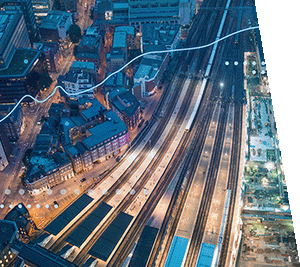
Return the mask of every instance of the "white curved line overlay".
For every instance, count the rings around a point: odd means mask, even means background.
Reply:
[[[20,103],[27,97],[31,98],[33,100],[38,103],[43,103],[45,102],[53,96],[56,92],[58,88],[60,89],[69,96],[74,96],[82,94],[93,90],[104,83],[111,77],[124,69],[133,62],[137,59],[146,55],[165,53],[177,52],[186,51],[196,50],[208,47],[232,36],[242,32],[259,28],[259,26],[254,26],[246,28],[245,28],[229,34],[223,37],[208,44],[200,46],[184,48],[172,49],[168,50],[154,51],[144,53],[139,55],[128,62],[123,66],[119,69],[107,76],[106,78],[96,85],[88,89],[75,93],[70,93],[66,91],[63,87],[59,86],[59,85],[55,87],[53,91],[49,96],[42,100],[39,100],[32,96],[27,94],[22,97],[15,105],[12,110],[1,119],[0,118],[0,123],[2,122],[11,115]]]

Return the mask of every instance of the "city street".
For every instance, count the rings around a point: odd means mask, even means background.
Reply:
[[[60,95],[58,90],[55,95],[46,102],[41,104],[36,104],[32,107],[22,107],[23,115],[23,131],[21,136],[18,141],[14,144],[12,156],[10,158],[10,163],[0,174],[0,199],[4,209],[0,213],[1,220],[6,215],[9,205],[15,205],[19,203],[23,196],[20,197],[19,190],[24,190],[26,193],[26,188],[21,184],[21,180],[19,177],[23,163],[22,162],[23,157],[26,150],[33,147],[37,135],[42,127],[36,123],[44,116],[46,116],[51,105],[54,102],[58,103],[60,100]],[[57,79],[60,75],[64,75],[69,69],[75,59],[73,54],[74,44],[72,44],[63,50],[63,59],[60,64],[57,73],[49,73],[53,79],[53,83],[51,85],[45,92],[41,92],[37,97],[39,99],[45,99],[48,95],[52,93],[57,83]],[[92,23],[89,17],[90,12],[83,12],[83,5],[78,4],[79,13],[84,15],[79,16],[77,24],[81,27],[82,30]],[[90,9],[91,4],[89,4]]]

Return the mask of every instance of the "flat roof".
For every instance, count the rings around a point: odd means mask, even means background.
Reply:
[[[109,205],[103,202],[79,225],[78,226],[66,239],[67,242],[78,247],[80,247],[86,239],[93,231],[96,227],[108,213],[111,209],[112,207]]]
[[[79,45],[80,46],[85,46],[94,47],[98,44],[99,40],[100,39],[96,36],[87,35],[83,35],[83,36]]]
[[[133,116],[137,109],[139,108],[140,104],[139,102],[133,94],[125,89],[126,91],[121,92],[113,97],[112,98],[112,102],[113,104],[119,112],[123,112],[128,116],[130,117]]]
[[[29,242],[31,243],[25,244],[21,242],[18,242],[13,244],[13,248],[20,252],[19,253],[18,256],[31,263],[35,266],[52,267],[76,267],[78,266],[74,264],[67,260],[40,246],[35,243]]]
[[[92,62],[76,61],[74,61],[71,66],[71,69],[74,68],[86,69],[95,70],[95,64]]]
[[[126,46],[126,36],[127,36],[126,32],[120,31],[119,33],[118,31],[114,33],[113,42],[112,48],[125,48]]]
[[[0,78],[3,78],[8,76],[11,77],[15,77],[26,76],[28,71],[29,71],[42,52],[41,50],[38,50],[26,48],[21,48],[16,50],[12,59],[8,67],[2,70],[0,70]]]
[[[196,267],[210,267],[213,259],[215,249],[215,245],[207,243],[202,243]]]
[[[0,119],[2,118],[13,109],[15,105],[11,104],[0,104]],[[4,123],[8,122],[7,123],[11,122],[11,118],[12,119],[14,123],[18,118],[18,115],[21,109],[21,107],[22,106],[18,105],[11,115],[11,116],[7,118],[2,122],[1,121],[0,126],[3,122]]]
[[[59,24],[64,23],[67,17],[72,16],[72,14],[68,12],[64,11],[56,10],[51,10],[46,17],[43,18],[39,27],[45,29],[50,29],[57,30]]]
[[[16,223],[12,221],[8,220],[0,220],[0,250],[2,251],[5,247],[7,244],[12,243],[18,231],[18,229]]]
[[[104,232],[89,251],[88,254],[95,257],[105,261],[107,260],[117,244],[124,233],[126,229],[130,223],[133,217],[130,215],[123,212],[122,212],[117,215],[117,216]]]
[[[175,236],[174,237],[171,247],[169,251],[167,259],[165,265],[165,267],[181,267],[183,259],[185,255],[186,250],[189,240],[189,239],[181,237]]]
[[[54,235],[56,235],[72,220],[91,202],[92,202],[93,198],[92,198],[86,194],[84,194],[73,203],[57,217],[49,224],[46,226],[44,230]]]
[[[139,239],[128,267],[142,267],[146,266],[147,262],[157,235],[158,231],[158,229],[153,227],[147,226],[145,226]]]
[[[82,141],[86,147],[90,148],[124,131],[127,131],[127,127],[126,124],[112,111],[110,110],[105,113],[106,115],[107,120],[104,122],[88,130],[91,134],[92,135],[86,138]]]
[[[82,116],[88,120],[89,119],[97,115],[99,115],[99,111],[101,110],[101,107],[104,112],[107,109],[96,99],[92,101],[91,100],[92,106],[82,111],[81,112]]]
[[[130,35],[135,35],[135,28],[132,26],[120,26],[115,28],[115,32],[120,32],[118,31],[125,32]],[[127,4],[126,2],[125,4]]]

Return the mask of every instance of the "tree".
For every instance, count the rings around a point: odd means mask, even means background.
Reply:
[[[46,88],[50,86],[53,81],[51,77],[49,76],[48,72],[45,72],[41,74],[39,80],[39,82],[40,90]]]
[[[69,29],[69,36],[70,40],[74,43],[78,43],[80,40],[82,36],[81,34],[81,30],[79,26],[75,24],[72,24]]]

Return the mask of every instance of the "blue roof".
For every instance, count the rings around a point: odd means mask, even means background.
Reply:
[[[25,244],[21,242],[15,242],[12,247],[20,253],[17,255],[32,264],[29,265],[32,266],[55,267],[76,267],[77,265],[55,254],[44,248],[43,248],[36,244],[31,242],[27,244]]]
[[[175,236],[172,243],[166,262],[165,267],[181,267],[183,259],[185,255],[186,250],[189,240],[189,239],[181,237]]]
[[[105,261],[107,260],[127,228],[131,221],[133,217],[130,215],[123,212],[122,212],[117,215],[117,216],[113,221],[107,228],[89,251],[88,254],[89,254],[102,260]]]
[[[71,66],[71,68],[77,68],[88,69],[95,70],[95,64],[92,62],[78,61],[74,61]]]
[[[69,153],[70,155],[74,156],[80,153],[80,151],[74,146],[68,146],[70,147],[65,147],[65,151]]]
[[[126,36],[127,36],[126,32],[119,31],[121,32],[115,32],[114,35],[113,39],[113,43],[112,47],[115,48],[125,48],[126,46]]]
[[[4,123],[13,122],[17,121],[19,112],[21,108],[20,105],[18,105],[11,115],[2,122],[0,124]],[[3,104],[1,104],[0,107],[0,119],[2,118],[9,112],[13,109],[14,105],[12,104],[7,104],[9,105]]]
[[[129,263],[128,267],[143,267],[147,265],[147,262],[157,235],[158,229],[146,225],[139,239],[136,247],[133,254],[132,258]]]
[[[107,109],[95,98],[90,101],[92,104],[93,105],[89,108],[86,108],[88,109],[82,111],[81,114],[87,119],[89,119],[99,114],[100,109],[102,108],[103,111]]]
[[[67,242],[78,247],[80,247],[86,239],[103,219],[108,213],[111,209],[112,207],[104,202],[103,202],[83,221],[78,225],[66,239]]]
[[[56,235],[71,221],[91,202],[92,202],[93,198],[92,198],[86,194],[84,194],[73,203],[57,217],[48,225],[46,227],[44,230],[54,235]]]
[[[124,131],[128,131],[127,130],[126,124],[111,110],[106,112],[106,116],[107,120],[104,122],[88,130],[91,134],[92,135],[83,140],[84,145],[89,148],[90,148]]]
[[[119,31],[125,32],[130,35],[135,35],[135,28],[132,26],[120,26],[115,28],[115,32],[121,32]]]
[[[198,259],[196,267],[211,267],[211,265],[213,258],[215,249],[215,245],[206,243],[202,243]]]
[[[79,127],[86,124],[87,123],[85,119],[81,116],[75,116],[70,118],[74,123],[75,125]]]
[[[69,144],[70,143],[69,130],[74,127],[76,126],[73,121],[69,118],[61,118],[60,123],[61,126],[62,124],[64,131],[64,140],[66,144]]]
[[[120,89],[112,91],[109,95],[110,100],[111,98],[112,103],[116,109],[120,112],[123,112],[129,117],[133,116],[138,109],[140,105],[139,101],[136,98],[133,94],[124,88],[120,88]]]

